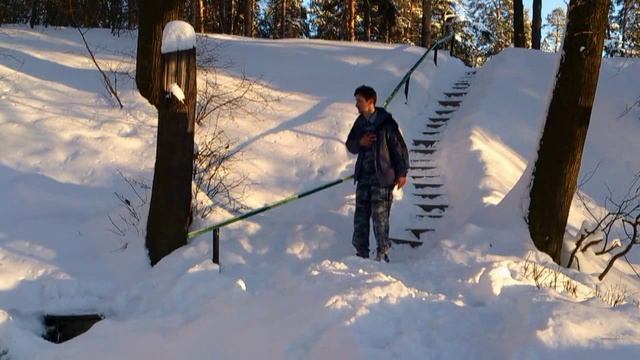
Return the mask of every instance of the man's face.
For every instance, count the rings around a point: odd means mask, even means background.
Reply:
[[[361,95],[357,95],[355,96],[356,102],[355,106],[359,110],[357,111],[361,114],[366,111],[371,112],[372,112],[375,107],[373,101],[373,99],[368,100],[366,99]]]

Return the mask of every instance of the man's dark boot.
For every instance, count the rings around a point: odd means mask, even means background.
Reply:
[[[375,260],[378,261],[384,260],[384,262],[389,263],[390,260],[389,259],[388,254],[385,253],[383,254],[379,252],[378,252],[376,256]]]

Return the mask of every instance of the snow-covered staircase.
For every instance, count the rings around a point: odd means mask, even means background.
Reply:
[[[443,184],[434,155],[442,132],[455,111],[460,107],[475,75],[476,70],[466,71],[462,77],[454,83],[450,91],[444,92],[442,99],[438,101],[438,107],[429,118],[423,131],[415,135],[409,144],[410,160],[410,168],[408,174],[408,188],[404,191],[409,193],[407,200],[414,205],[415,219],[411,220],[411,225],[404,228],[404,233],[398,236],[393,236],[396,243],[405,243],[401,239],[416,241],[424,241],[428,234],[436,231],[438,221],[444,217],[449,206],[446,194],[442,190]],[[415,246],[421,243],[409,243]]]

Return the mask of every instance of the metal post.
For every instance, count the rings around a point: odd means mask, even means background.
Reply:
[[[217,228],[213,230],[213,250],[212,259],[213,263],[214,263],[220,266],[219,256],[220,252],[219,246],[220,240],[220,230],[221,229]]]

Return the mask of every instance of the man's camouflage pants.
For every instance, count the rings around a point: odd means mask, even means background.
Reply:
[[[393,198],[393,186],[387,187],[382,187],[377,185],[364,182],[358,182],[356,190],[356,207],[354,217],[354,230],[352,242],[357,252],[358,256],[365,257],[369,257],[369,251],[370,217],[373,221],[373,227],[374,233],[377,243],[377,252],[385,255],[390,247],[389,234],[389,217],[391,205]]]

